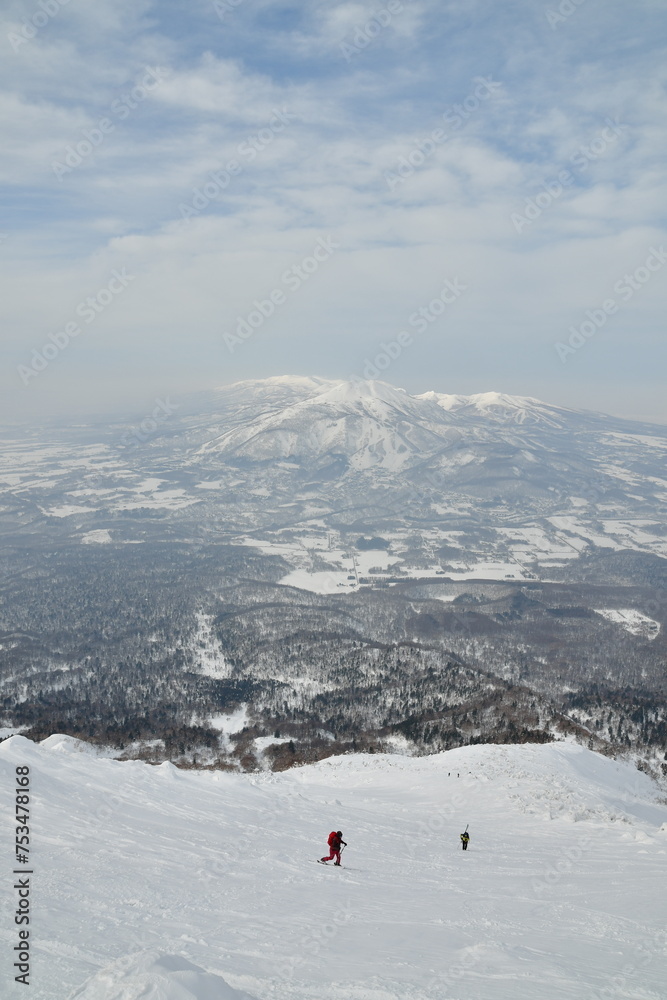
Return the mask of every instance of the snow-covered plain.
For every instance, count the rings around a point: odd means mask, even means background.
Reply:
[[[12,826],[9,821],[16,765],[31,766],[33,846],[32,1000],[408,1000],[665,1000],[666,958],[664,877],[667,864],[667,806],[652,781],[629,764],[611,761],[574,744],[469,747],[426,758],[376,755],[339,757],[279,774],[179,771],[169,763],[158,766],[99,758],[76,741],[53,739],[41,746],[15,735],[0,746],[4,857],[2,948],[3,997],[26,996],[25,987],[13,983]],[[348,842],[342,870],[317,866],[329,830],[340,828]],[[469,852],[461,852],[458,835],[469,822],[472,839]]]

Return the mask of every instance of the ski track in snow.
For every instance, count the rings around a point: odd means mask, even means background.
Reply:
[[[32,1000],[373,1000],[665,1000],[664,878],[667,861],[667,807],[654,783],[629,764],[611,761],[574,744],[468,747],[425,758],[348,755],[278,774],[203,772],[101,758],[78,742],[51,738],[45,747],[15,735],[0,746],[3,815],[10,815],[16,765],[31,765],[33,849]],[[12,983],[13,908],[5,904],[1,931],[6,997],[25,997],[24,986]],[[312,862],[323,854],[329,830],[341,828],[349,845],[342,859],[349,868],[327,871]],[[10,897],[11,827],[5,822],[5,897]],[[458,836],[468,822],[472,838],[468,853],[461,852]]]

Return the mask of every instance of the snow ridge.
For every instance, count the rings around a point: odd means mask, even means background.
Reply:
[[[221,977],[208,972],[179,955],[161,954],[157,949],[126,957],[112,963],[96,974],[80,989],[71,994],[70,1000],[255,1000],[248,993],[235,990]]]

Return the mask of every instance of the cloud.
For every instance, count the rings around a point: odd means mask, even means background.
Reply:
[[[491,356],[500,379],[522,370],[562,390],[562,374],[549,354],[553,340],[654,242],[666,241],[663,124],[667,71],[652,4],[639,2],[628,25],[627,8],[611,0],[601,22],[597,0],[589,0],[557,31],[532,4],[408,2],[347,62],[338,47],[385,5],[302,3],[288,9],[273,0],[238,4],[222,22],[209,2],[183,10],[151,2],[82,4],[71,1],[29,42],[9,54],[1,71],[0,119],[6,139],[2,179],[15,191],[0,228],[8,237],[0,242],[9,278],[0,307],[5,333],[2,390],[7,400],[26,400],[14,366],[117,267],[127,266],[138,276],[133,286],[44,377],[33,402],[60,393],[66,402],[85,371],[86,384],[112,397],[124,366],[151,379],[207,379],[218,364],[232,377],[283,371],[308,363],[316,371],[345,376],[384,333],[394,330],[455,273],[471,285],[447,324],[433,328],[402,365],[413,384],[454,359],[462,379]],[[304,256],[315,239],[331,233],[342,249],[237,358],[222,353],[221,331],[277,283],[283,270]],[[621,370],[638,316],[648,344],[658,338],[665,296],[657,282],[620,315],[590,351]],[[52,167],[106,117],[115,127],[70,170],[57,176]],[[160,84],[131,108],[129,98],[148,67],[160,68]],[[22,24],[34,8],[15,2],[6,13],[6,32]],[[481,79],[494,81],[492,93],[475,98]]]

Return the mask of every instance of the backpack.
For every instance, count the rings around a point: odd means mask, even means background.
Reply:
[[[339,840],[338,835],[336,831],[332,831],[328,838],[328,843],[329,847],[333,847],[334,845],[339,846]]]

